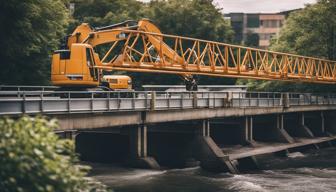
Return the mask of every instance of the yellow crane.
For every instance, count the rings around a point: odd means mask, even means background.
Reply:
[[[113,87],[103,76],[103,71],[114,71],[119,70],[124,71],[164,73],[181,75],[186,81],[188,90],[194,90],[198,88],[192,75],[202,75],[223,77],[247,78],[273,80],[296,81],[336,84],[336,62],[329,60],[292,54],[276,52],[247,47],[172,35],[162,34],[158,27],[148,20],[144,19],[137,22],[133,21],[129,21],[105,27],[93,29],[86,23],[80,24],[67,39],[67,49],[54,51],[52,62],[51,80],[54,85],[61,86],[71,86],[94,87],[101,85],[108,86],[113,89]],[[100,57],[94,48],[103,44],[110,44],[109,49]]]

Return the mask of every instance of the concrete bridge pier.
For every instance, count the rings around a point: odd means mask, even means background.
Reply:
[[[242,136],[243,136],[244,141],[248,144],[254,146],[252,145],[256,142],[253,139],[253,117],[251,116],[247,116],[245,117],[244,117],[242,122],[241,124],[243,132]]]
[[[212,120],[210,123],[211,125],[211,138],[215,141],[218,146],[225,148],[233,146],[237,146],[239,145],[244,146],[248,145],[252,146],[254,142],[253,137],[253,120],[252,116],[248,116],[244,117],[234,117],[219,119]]]
[[[201,126],[197,128],[196,127],[195,135],[193,143],[193,153],[196,158],[201,162],[201,167],[207,170],[219,172],[226,172],[237,173],[239,172],[234,163],[230,161],[228,156],[223,153],[223,152],[214,141],[210,136],[210,124],[209,120],[203,120]]]
[[[323,111],[319,111],[317,112],[310,112],[303,114],[305,115],[305,119],[304,121],[305,125],[307,125],[312,132],[314,136],[319,136],[317,137],[326,136],[328,135],[326,131],[325,124],[325,114]]]
[[[324,116],[324,120],[325,132],[329,135],[335,135],[336,133],[336,113],[335,111],[332,111],[328,112],[323,112]]]
[[[279,133],[278,134],[280,137],[282,141],[290,143],[294,143],[294,139],[288,134],[284,127],[284,115],[282,114],[277,114],[276,117],[276,126],[275,130]]]
[[[284,119],[283,114],[276,114],[278,115],[259,116],[255,116],[254,118],[254,122],[253,124],[252,122],[254,139],[257,141],[266,142],[272,142],[289,143],[293,143],[294,139],[290,136],[284,128]]]
[[[129,157],[128,162],[130,166],[141,168],[152,169],[159,169],[160,167],[156,160],[152,157],[148,157],[147,140],[147,125],[143,124],[134,127],[130,127],[127,129],[127,133],[129,137]]]
[[[290,135],[295,138],[314,138],[314,136],[312,132],[308,127],[306,124],[305,118],[305,114],[303,113],[289,113],[284,116],[284,128],[289,134]]]

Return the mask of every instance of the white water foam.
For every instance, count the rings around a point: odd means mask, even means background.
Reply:
[[[138,178],[149,177],[159,175],[161,175],[167,172],[166,170],[164,171],[151,171],[141,170],[137,170],[133,172],[133,173],[125,175],[119,176],[119,179],[127,180],[140,179]]]
[[[104,182],[109,183],[113,183],[113,185],[123,185],[124,183],[135,182],[142,182],[150,180],[155,176],[164,174],[168,171],[159,171],[135,170],[131,170],[133,171],[121,172],[117,173],[108,175],[99,175],[93,176],[97,179]]]
[[[248,181],[236,181],[238,182],[234,182],[229,188],[229,189],[234,190],[238,190],[242,192],[266,192],[269,190],[264,189],[261,185]]]
[[[292,152],[294,153],[289,153],[287,156],[290,158],[301,158],[306,156],[300,152]]]
[[[169,172],[186,172],[198,170],[202,169],[198,166],[194,167],[182,168],[173,169],[170,169]]]

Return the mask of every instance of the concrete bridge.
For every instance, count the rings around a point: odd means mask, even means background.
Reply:
[[[75,139],[77,151],[81,154],[82,160],[126,163],[133,166],[146,168],[173,167],[183,167],[197,164],[198,161],[202,167],[210,170],[238,172],[253,168],[263,167],[257,160],[260,155],[270,154],[285,155],[290,152],[332,145],[335,139],[336,127],[336,95],[328,94],[249,92],[140,92],[79,92],[29,91],[14,90],[16,91],[0,91],[0,115],[16,116],[24,114],[32,115],[41,114],[57,118],[60,126],[57,132],[61,135]]]

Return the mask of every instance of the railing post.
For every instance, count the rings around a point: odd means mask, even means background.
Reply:
[[[273,108],[275,105],[275,97],[276,93],[271,94],[273,95]]]
[[[251,98],[252,100],[251,94],[253,93],[250,93],[249,96],[249,107],[251,107]]]
[[[167,104],[168,108],[169,109],[170,109],[170,105],[171,93],[168,92]]]
[[[135,94],[133,90],[132,95],[132,109],[135,109]]]
[[[181,109],[183,109],[183,97],[184,93],[182,92],[180,97],[180,101]]]
[[[230,100],[231,102],[230,98],[232,98],[232,92],[225,92],[223,99],[223,106],[221,107],[229,107],[230,105]],[[231,97],[230,95],[231,93]]]
[[[111,110],[110,105],[110,92],[109,90],[107,97],[107,106],[108,104],[107,108],[109,112]]]
[[[26,112],[26,97],[25,92],[23,92],[23,96],[22,105],[22,113],[25,114]]]
[[[213,108],[217,107],[216,106],[216,95],[217,94],[213,93]]]
[[[43,92],[41,92],[40,95],[40,109],[42,113],[44,112],[43,99]]]
[[[208,100],[208,108],[210,108],[210,94],[211,93],[207,92],[208,98],[207,102]]]
[[[93,94],[95,93],[91,93],[91,111],[93,111],[93,101],[94,95]]]
[[[117,106],[118,110],[120,110],[121,104],[121,98],[120,93],[118,90],[117,99]]]
[[[144,94],[145,100],[145,107],[144,105],[146,111],[148,108],[148,94],[147,90]]]
[[[197,96],[197,92],[192,92],[193,106],[193,108],[197,108],[198,106],[197,102],[198,100]]]
[[[330,94],[328,92],[328,98],[327,96],[328,100],[328,105],[330,105]]]
[[[290,107],[289,98],[289,93],[283,93],[281,94],[282,98],[281,97],[283,107],[287,108]]]
[[[70,94],[70,92],[68,92],[68,111],[70,114],[70,109],[71,105],[70,101],[71,103],[70,97],[71,99]]]
[[[152,91],[151,94],[150,109],[150,110],[154,111],[152,110],[155,110],[156,106],[156,92],[154,91]]]

